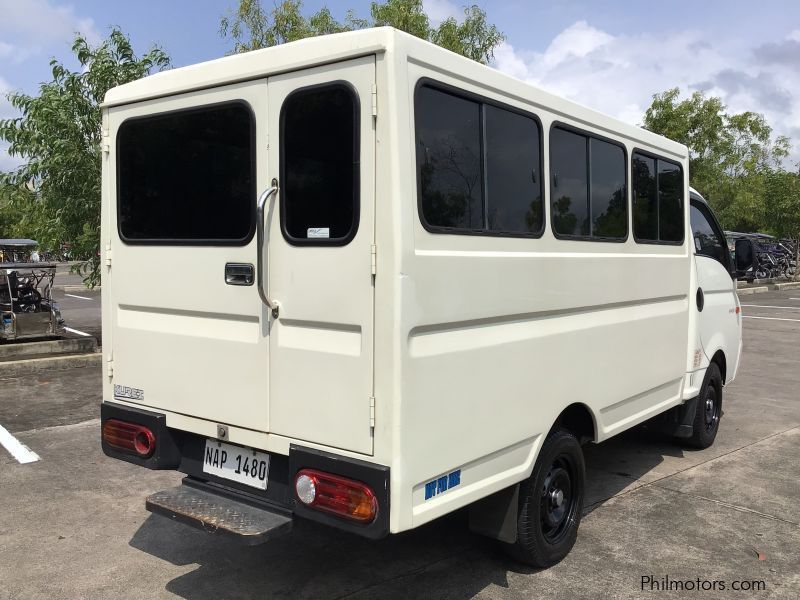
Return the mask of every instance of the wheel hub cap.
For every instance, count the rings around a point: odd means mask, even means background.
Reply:
[[[564,494],[562,490],[558,489],[553,489],[550,493],[550,498],[551,504],[555,507],[560,507],[563,503],[564,498]]]
[[[710,389],[704,405],[705,419],[705,425],[707,430],[711,430],[715,425],[719,413],[717,403],[717,396],[714,389]]]

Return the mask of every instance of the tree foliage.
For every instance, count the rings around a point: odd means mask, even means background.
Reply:
[[[109,88],[138,79],[169,64],[169,58],[163,50],[155,46],[140,58],[135,54],[129,39],[119,29],[113,29],[107,39],[93,48],[83,36],[76,35],[72,49],[80,67],[73,71],[57,60],[50,60],[52,80],[41,85],[37,96],[11,92],[8,96],[11,105],[21,113],[20,117],[0,121],[0,138],[10,143],[9,153],[27,161],[14,171],[0,175],[1,216],[12,214],[22,218],[15,226],[17,231],[37,238],[46,249],[55,250],[64,244],[70,244],[71,255],[86,261],[79,267],[88,285],[95,285],[99,279],[101,176],[101,112],[99,106]]]
[[[744,231],[773,230],[777,216],[768,209],[772,201],[767,199],[767,193],[788,190],[773,183],[785,175],[796,179],[796,175],[786,172],[783,165],[789,154],[790,140],[783,136],[773,137],[773,132],[763,115],[752,112],[730,114],[719,97],[707,97],[700,91],[681,101],[679,88],[673,88],[655,96],[644,117],[644,127],[688,146],[690,153],[690,178],[692,186],[699,190],[710,203],[726,228]]]
[[[284,0],[266,11],[259,0],[239,0],[238,7],[228,15],[221,17],[220,34],[233,40],[235,53],[259,49],[314,36],[379,26],[391,26],[484,64],[492,60],[494,50],[505,38],[496,26],[488,23],[485,11],[474,5],[465,7],[463,17],[460,21],[450,17],[436,27],[432,27],[421,0],[387,0],[383,2],[372,2],[369,18],[358,18],[353,11],[349,11],[342,22],[337,21],[326,6],[307,18],[302,14],[302,0]]]
[[[31,222],[30,216],[25,209],[32,201],[33,194],[28,188],[4,184],[0,184],[0,238],[36,238],[36,232],[35,223]]]

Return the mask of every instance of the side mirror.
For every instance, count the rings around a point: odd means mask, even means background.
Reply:
[[[754,253],[753,242],[748,239],[737,239],[735,242],[735,276],[739,277],[745,274],[746,271],[753,267],[754,261]]]

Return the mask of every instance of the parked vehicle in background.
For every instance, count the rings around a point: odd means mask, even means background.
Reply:
[[[754,246],[755,258],[754,264],[751,270],[740,278],[749,280],[758,279],[793,278],[796,271],[796,258],[795,243],[790,240],[780,240],[770,235],[758,233],[745,233],[726,231],[725,233],[730,248],[737,239],[744,239],[751,240]]]
[[[0,239],[0,341],[23,340],[58,335],[63,332],[63,322],[58,304],[52,298],[52,290],[56,267],[55,263],[40,262],[31,258],[39,243],[29,239]]]
[[[548,567],[565,557],[576,540],[586,485],[581,444],[602,441],[661,413],[671,431],[698,448],[713,444],[721,417],[723,386],[736,376],[741,346],[741,317],[733,276],[753,263],[751,242],[743,239],[734,268],[722,231],[700,195],[689,191],[687,147],[564,100],[392,28],[381,28],[313,38],[159,74],[109,91],[103,106],[103,355],[102,445],[107,455],[152,469],[176,469],[188,475],[181,486],[148,497],[148,510],[254,544],[289,530],[294,519],[309,519],[374,539],[411,529],[468,505],[472,530],[501,540],[512,555],[529,564]]]

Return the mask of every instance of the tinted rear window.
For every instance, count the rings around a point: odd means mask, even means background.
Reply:
[[[288,97],[282,108],[281,140],[282,148],[281,167],[282,171],[281,202],[284,237],[293,244],[346,244],[355,234],[358,226],[360,165],[359,160],[359,122],[357,118],[358,101],[351,87],[339,83],[299,90]]]
[[[253,232],[255,200],[255,163],[252,113],[244,103],[232,103],[131,119],[121,125],[117,135],[118,163],[118,226],[121,237],[128,242],[168,244],[243,244],[248,242]]]

